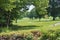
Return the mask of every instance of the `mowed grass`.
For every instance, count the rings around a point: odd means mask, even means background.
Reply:
[[[32,20],[24,19],[26,20],[18,20],[17,23],[13,22],[14,25],[23,26],[25,26],[23,28],[27,26],[29,27],[27,27],[28,29],[29,30],[24,29],[25,30],[27,31],[32,30],[32,31],[35,30],[39,30],[44,32],[50,30],[55,30],[60,29],[60,25],[54,26],[54,24],[58,23],[59,22],[60,22],[60,21],[43,21],[35,20],[36,19]],[[34,28],[31,28],[32,27]],[[31,29],[29,29],[29,28],[30,28]]]
[[[13,23],[13,25],[8,28],[10,29],[5,28],[7,27],[2,28],[4,27],[0,28],[0,32],[2,30],[4,31],[0,33],[1,34],[6,34],[4,33],[9,34],[10,32],[10,34],[14,33],[18,34],[16,33],[23,33],[27,32],[30,33],[28,32],[37,30],[43,32],[47,32],[49,30],[55,30],[60,29],[60,25],[54,26],[54,24],[58,23],[59,22],[60,22],[60,21],[44,21],[40,21],[36,19],[33,20],[29,19],[20,19],[22,20],[17,20],[17,22],[16,24],[14,20]]]

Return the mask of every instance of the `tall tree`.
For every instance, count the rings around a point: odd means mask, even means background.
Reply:
[[[36,8],[36,12],[39,18],[45,15],[46,13],[47,15],[47,10],[46,9],[48,6],[48,0],[34,0],[34,4]]]
[[[55,20],[55,19],[59,14],[59,7],[60,3],[58,6],[58,0],[49,0],[49,4],[50,6],[49,7],[51,16],[53,16],[53,20]]]
[[[16,1],[18,1],[18,0],[0,0],[0,7],[1,9],[0,10],[2,10],[2,11],[0,11],[1,13],[0,14],[2,14],[1,19],[3,18],[3,20],[5,20],[5,25],[7,25],[7,28],[10,25],[11,21],[13,18],[15,18],[15,17],[11,17],[12,13],[11,13],[14,8],[16,8],[17,5],[15,3],[16,3]],[[19,0],[20,1],[20,0]],[[18,2],[17,2],[18,3]],[[14,16],[14,15],[13,16]],[[4,18],[3,17],[4,17]],[[11,18],[12,18],[12,19]]]

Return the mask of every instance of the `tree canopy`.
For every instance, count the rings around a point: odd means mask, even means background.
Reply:
[[[49,7],[49,3],[50,1],[49,0],[0,0],[0,18],[2,19],[0,20],[0,24],[4,24],[5,23],[5,25],[9,26],[11,24],[12,20],[18,19],[17,18],[19,18],[19,16],[24,16],[24,15],[27,12],[27,10],[29,10],[29,8],[27,8],[27,5],[34,5],[35,6],[35,9],[33,9],[30,13],[27,13],[27,16],[29,14],[30,17],[33,17],[33,16],[37,18],[38,17],[39,18],[43,17],[45,15],[49,13],[47,11],[46,9]],[[54,15],[54,11],[56,13],[55,11],[57,11],[58,9],[57,10],[54,8],[55,6],[52,9],[53,12],[51,13],[54,18],[56,14]],[[21,12],[20,10],[22,10],[23,9],[23,11]],[[57,4],[56,4],[57,5]],[[50,10],[50,9],[49,9]],[[55,11],[54,10],[55,10]],[[3,21],[2,21],[3,20]]]

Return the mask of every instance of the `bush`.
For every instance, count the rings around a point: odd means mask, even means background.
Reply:
[[[41,33],[40,31],[31,31],[31,33],[27,34],[22,33],[24,34],[16,34],[6,35],[2,35],[0,36],[0,40],[35,40],[34,37],[39,40],[60,40],[60,30],[54,30],[56,31],[50,30],[49,31],[45,33]]]

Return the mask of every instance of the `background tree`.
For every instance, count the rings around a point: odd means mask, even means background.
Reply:
[[[47,10],[46,9],[48,6],[48,0],[35,0],[33,4],[34,4],[36,8],[36,12],[39,18],[43,17],[46,13],[47,15]]]
[[[59,14],[60,13],[59,10],[60,7],[58,7],[59,5],[58,4],[58,0],[51,0],[53,1],[49,0],[49,5],[50,5],[48,9],[50,10],[50,13],[53,18],[54,21],[55,19]]]
[[[19,0],[0,0],[0,6],[1,10],[0,8],[1,12],[0,10],[1,13],[0,14],[2,14],[1,19],[5,21],[0,23],[0,24],[4,23],[3,26],[4,24],[8,26],[7,27],[11,24],[11,21],[16,17],[11,17],[12,15],[12,13],[11,13],[13,9],[17,7],[16,3],[15,5],[16,1],[18,3],[17,1]],[[14,14],[16,15],[15,12]],[[13,16],[14,16],[14,15],[13,14]],[[3,17],[4,17],[4,18],[3,19]]]
[[[4,14],[1,16],[1,20],[3,16],[4,15],[4,18],[3,18],[5,21],[6,22],[7,26],[9,25],[9,21],[10,21],[10,11],[11,11],[11,9],[13,9],[15,6],[10,4],[11,3],[13,2],[9,0],[0,0],[0,8],[2,8],[0,9],[1,11],[0,12],[2,11],[2,13],[1,14]],[[1,10],[2,9],[2,10]]]
[[[48,2],[49,4],[48,0],[23,0],[27,2],[23,3],[26,5],[31,5],[31,4],[35,6],[35,10],[37,11],[35,11],[37,16],[39,19],[45,15],[47,14],[47,12],[46,8],[48,7]],[[31,13],[28,13],[32,15],[33,15],[32,11]],[[29,14],[29,16],[30,16],[30,15]]]

